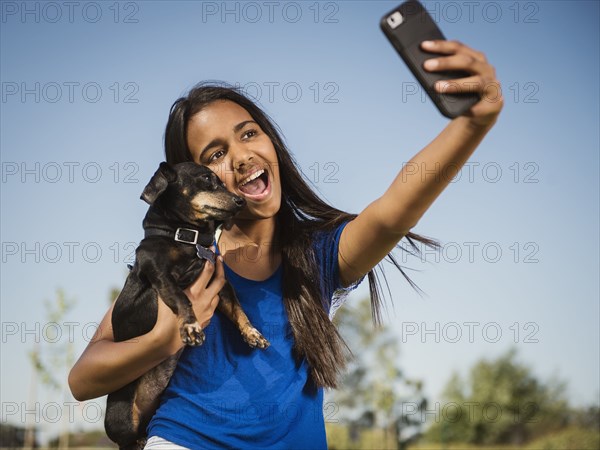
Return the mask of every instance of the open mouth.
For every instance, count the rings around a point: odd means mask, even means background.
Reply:
[[[269,175],[264,169],[260,169],[243,180],[238,187],[239,191],[247,198],[253,200],[260,200],[264,198],[269,194],[270,190]]]

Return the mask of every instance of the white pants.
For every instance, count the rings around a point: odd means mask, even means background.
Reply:
[[[188,448],[180,446],[157,436],[151,436],[146,443],[144,450],[189,450]]]

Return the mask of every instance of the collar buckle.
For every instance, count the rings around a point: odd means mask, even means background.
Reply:
[[[185,228],[178,228],[175,233],[174,241],[195,245],[196,243],[197,245],[199,232],[197,230]]]

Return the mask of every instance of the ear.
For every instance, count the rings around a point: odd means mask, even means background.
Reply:
[[[176,171],[166,162],[161,162],[157,170],[145,188],[140,198],[149,204],[152,205],[156,200],[166,189],[169,183],[171,183],[175,181],[177,177]]]

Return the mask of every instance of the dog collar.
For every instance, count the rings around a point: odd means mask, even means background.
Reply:
[[[145,229],[145,237],[154,236],[162,236],[172,238],[174,241],[188,244],[196,246],[196,253],[199,258],[209,260],[214,264],[216,256],[213,251],[205,247],[198,242],[200,234],[198,230],[181,227],[175,230],[175,232],[157,228],[149,228]]]
[[[209,261],[213,264],[215,264],[215,260],[216,256],[214,252],[213,251],[198,244],[196,244],[196,253],[199,259],[205,259]]]

